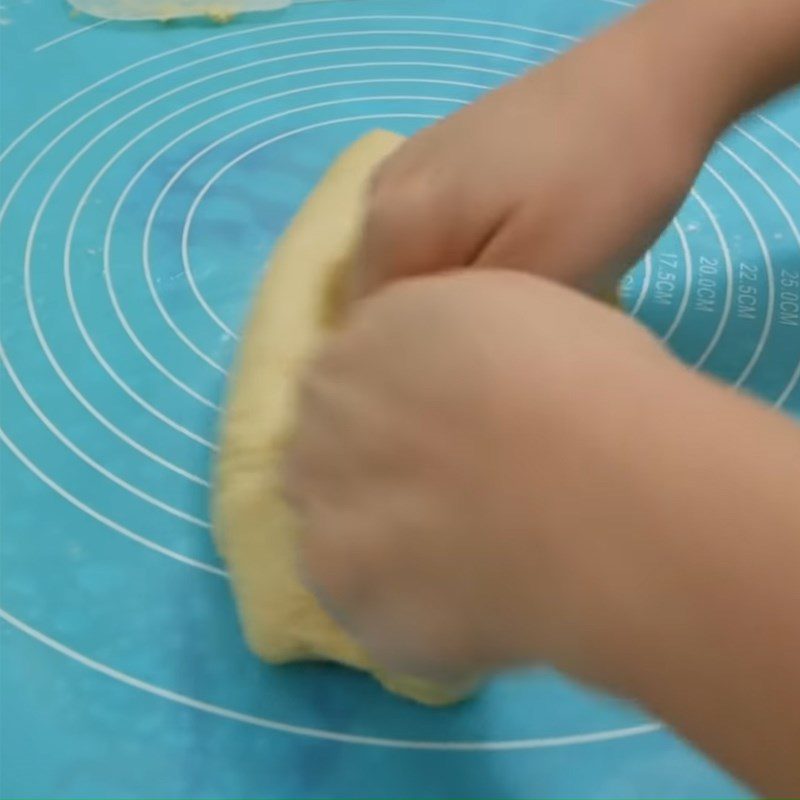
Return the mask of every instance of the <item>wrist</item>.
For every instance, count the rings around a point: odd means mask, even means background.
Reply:
[[[800,561],[796,494],[800,479],[800,430],[790,420],[700,376],[688,375],[660,410],[662,432],[646,443],[655,463],[651,476],[631,477],[631,506],[643,497],[649,525],[624,548],[639,555],[629,563],[640,572],[627,571],[627,608],[623,603],[611,632],[616,639],[607,664],[606,686],[641,703],[755,786],[776,791],[775,775],[797,775],[795,746],[800,729],[797,716],[776,731],[774,720],[793,716],[785,707],[800,666],[798,612],[800,600],[797,566]]]

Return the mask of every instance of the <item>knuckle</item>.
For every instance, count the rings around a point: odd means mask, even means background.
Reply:
[[[412,221],[426,218],[435,205],[439,190],[434,178],[425,170],[412,170],[394,174],[388,169],[385,174],[376,176],[369,193],[367,208],[367,225],[389,233],[404,231],[407,224]]]

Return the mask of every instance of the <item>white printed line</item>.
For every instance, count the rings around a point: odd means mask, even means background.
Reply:
[[[719,147],[745,169],[759,184],[772,200],[777,207],[789,226],[795,241],[800,249],[800,230],[786,207],[767,182],[733,151],[722,143],[719,143]],[[774,404],[777,408],[781,408],[788,399],[789,395],[800,380],[800,363],[799,363],[786,386]],[[763,150],[773,157],[791,175],[796,178],[793,172],[769,150],[762,145],[754,138],[740,129],[746,136],[757,144]]]
[[[104,19],[70,32],[40,45],[34,48],[33,53],[39,53],[59,43],[67,40],[90,31],[106,24],[112,21]]]
[[[800,142],[785,130],[762,114],[756,114],[755,116],[760,120],[771,128],[780,135],[800,149]]]
[[[770,149],[763,144],[745,129],[738,125],[734,125],[733,129],[750,141],[775,162],[783,171],[787,173],[796,184],[800,187],[800,176]],[[791,139],[787,133],[787,138]]]
[[[6,356],[4,349],[0,345],[0,363],[4,366],[16,389],[28,406],[45,426],[59,441],[92,469],[110,481],[114,482],[124,490],[144,501],[186,522],[210,530],[210,523],[173,506],[134,486],[105,467],[81,449],[55,425],[32,398],[20,380]]]
[[[347,98],[343,100],[326,101],[291,109],[264,117],[235,130],[216,140],[197,153],[174,174],[155,202],[146,223],[143,253],[148,281],[151,285],[149,262],[149,240],[157,211],[170,188],[192,164],[224,142],[255,126],[293,114],[316,108],[340,105],[344,103],[383,100],[437,101],[464,105],[467,101],[456,98],[440,96],[426,96],[384,95]],[[238,336],[214,311],[202,293],[195,279],[189,252],[190,233],[196,213],[203,200],[214,185],[233,164],[242,160],[237,156],[233,162],[229,162],[206,183],[194,198],[185,218],[181,239],[181,252],[184,271],[192,293],[208,316],[231,338],[238,340]],[[375,83],[381,84],[392,82],[392,79],[363,80],[338,82],[339,86]],[[332,83],[291,90],[272,96],[278,97],[336,85]],[[461,86],[484,89],[489,87],[461,82]],[[437,119],[436,115],[421,114],[413,116],[423,119]],[[446,84],[459,85],[453,81],[442,81]],[[436,83],[419,79],[415,82]],[[395,114],[386,114],[389,119]]]
[[[790,395],[794,389],[800,382],[800,360],[787,385],[775,403],[775,407],[780,408],[788,401]]]
[[[64,167],[49,188],[36,213],[34,221],[28,234],[28,245],[26,248],[25,269],[24,271],[26,280],[25,284],[26,292],[26,299],[28,303],[29,314],[35,330],[39,338],[43,350],[60,377],[65,384],[82,404],[88,408],[98,420],[106,424],[106,426],[119,436],[122,432],[110,425],[107,420],[100,418],[93,407],[89,406],[87,401],[83,397],[76,394],[75,388],[71,383],[64,372],[58,368],[58,365],[53,363],[52,354],[45,342],[42,341],[38,324],[38,319],[33,305],[31,301],[29,281],[31,272],[31,245],[35,238],[38,227],[45,207],[48,203],[53,192],[55,186],[59,184],[64,177],[71,168],[90,148],[96,142],[112,129],[117,127],[125,120],[132,116],[143,108],[156,102],[160,98],[156,98],[138,107],[114,122],[92,138],[89,143],[83,146],[70,160],[66,167]],[[141,543],[146,543],[138,535],[126,529],[121,530],[109,519],[97,514],[94,510],[89,508],[83,504],[76,498],[68,493],[52,481],[26,459],[22,457],[25,464],[30,468],[33,466],[33,468],[38,477],[44,481],[58,492],[65,496],[68,501],[79,506],[84,512],[96,517],[105,524],[111,526],[124,535],[128,535]],[[90,190],[94,185],[99,176],[96,176],[95,180],[90,185],[90,189],[87,189],[77,206],[73,216],[68,235],[64,254],[65,276],[69,299],[72,300],[71,294],[70,265],[70,247],[76,224],[78,215],[88,199],[88,195]],[[18,180],[17,184],[14,189],[18,188],[27,176],[34,164],[29,164],[27,170]],[[136,448],[150,455],[149,451],[136,443],[131,441],[128,437],[123,435],[125,441],[136,446]],[[9,197],[3,205],[2,209],[0,209],[0,216],[4,215],[8,208],[11,197]],[[235,71],[239,69],[246,69],[252,66],[252,64],[247,64],[227,71]],[[163,94],[168,95],[185,88],[184,85]],[[206,76],[190,83],[201,83],[210,78]],[[164,460],[159,458],[158,461],[163,465],[175,466]],[[87,333],[81,324],[79,323],[79,327],[85,339]],[[450,51],[450,48],[423,48],[425,49]],[[551,48],[535,45],[534,49],[551,50]],[[504,58],[511,60],[522,60],[507,56],[498,56]],[[500,73],[500,71],[484,69],[477,71],[494,72]],[[45,149],[48,150],[56,143],[52,141]],[[138,396],[134,398],[141,404],[142,399]],[[35,161],[38,162],[43,154],[41,152]],[[74,313],[77,310],[72,302],[71,305]],[[153,412],[158,410],[148,407],[147,410]],[[335,104],[347,101],[339,100],[331,104]],[[85,117],[93,113],[95,109],[89,111]],[[63,137],[65,131],[62,131],[58,138]],[[251,49],[260,45],[251,46],[244,49]],[[102,365],[108,369],[110,365],[103,363]],[[118,476],[107,476],[114,480]],[[145,499],[151,500],[156,499],[149,496]],[[163,416],[157,413],[157,416],[163,420]],[[89,466],[97,467],[96,463],[93,463]],[[492,38],[490,37],[475,37],[468,38]],[[473,54],[477,51],[464,51]],[[283,57],[279,57],[273,60],[282,60]],[[370,48],[352,48],[366,50]],[[464,67],[467,69],[476,69],[478,68]],[[451,48],[455,52],[459,52],[455,48]],[[80,456],[84,455],[81,451],[78,455]],[[172,114],[166,116],[169,118],[174,115]],[[443,65],[447,66],[447,62],[443,62]],[[151,129],[159,124],[157,122]],[[73,123],[73,128],[78,123]],[[209,59],[201,59],[202,62]],[[138,494],[134,487],[134,493]],[[375,119],[379,116],[375,114]],[[18,452],[18,457],[22,456]],[[127,483],[124,488],[128,488]],[[266,62],[271,59],[265,59]],[[418,116],[416,115],[407,115],[409,116]],[[388,49],[396,49],[394,48],[385,48]],[[106,105],[109,100],[105,101]],[[80,322],[77,318],[76,322]],[[154,549],[158,549],[157,545]],[[308,37],[311,38],[318,38],[316,37]],[[30,398],[24,398],[27,400]],[[97,353],[92,354],[97,355]]]
[[[483,20],[454,17],[437,17],[421,15],[362,15],[327,18],[280,23],[270,23],[241,30],[236,30],[218,34],[149,56],[120,69],[83,88],[59,103],[37,119],[16,137],[0,154],[0,163],[24,140],[48,119],[83,95],[138,67],[181,52],[221,40],[266,31],[325,23],[337,23],[375,19],[402,20],[407,19],[460,22],[499,26],[530,33],[549,34],[539,29],[517,24],[495,22]],[[550,33],[554,36],[571,41],[578,41],[577,37]],[[160,73],[160,78],[177,70],[173,69]],[[217,56],[211,56],[192,63],[209,60]],[[227,53],[249,48],[238,48]]]
[[[27,636],[89,669],[131,687],[174,703],[206,713],[258,727],[304,737],[357,745],[398,749],[438,751],[500,751],[534,749],[595,743],[652,733],[662,730],[662,724],[654,722],[621,728],[579,734],[504,741],[427,741],[397,739],[340,733],[335,731],[291,724],[245,713],[200,700],[147,682],[88,657],[32,627],[0,607],[0,618]]]
[[[109,518],[84,503],[54,480],[29,459],[0,427],[0,440],[24,466],[42,482],[83,513],[118,533],[145,547],[189,566],[228,579],[227,571],[217,567],[179,553],[157,543],[139,534]]]

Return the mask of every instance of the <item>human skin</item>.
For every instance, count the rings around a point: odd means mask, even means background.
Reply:
[[[302,388],[298,430],[287,457],[286,490],[303,523],[302,559],[307,579],[335,615],[386,665],[423,674],[447,675],[544,660],[583,680],[638,700],[759,791],[771,797],[797,797],[800,787],[800,432],[792,421],[682,366],[633,320],[573,289],[602,292],[655,238],[678,207],[716,136],[739,114],[800,78],[800,4],[793,0],[656,0],[551,64],[510,84],[408,141],[375,175],[349,317],[311,365]]]
[[[354,292],[358,296],[389,280],[467,265],[517,268],[591,290],[605,290],[655,239],[682,202],[714,140],[739,114],[800,79],[800,3],[792,0],[657,0],[547,65],[527,73],[415,136],[381,166],[374,178]]]

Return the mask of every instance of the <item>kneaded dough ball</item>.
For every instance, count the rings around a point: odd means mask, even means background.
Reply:
[[[361,227],[363,195],[372,170],[403,140],[392,132],[374,131],[356,142],[335,162],[296,217],[277,246],[254,305],[240,349],[236,373],[231,384],[215,486],[214,517],[217,546],[229,569],[246,638],[253,652],[273,663],[312,659],[331,660],[370,672],[389,690],[427,704],[446,704],[462,698],[472,688],[465,685],[445,686],[383,671],[322,609],[313,595],[299,582],[295,555],[298,533],[295,519],[280,493],[279,469],[283,448],[295,424],[296,384],[301,370],[336,315],[337,289],[351,267]]]

